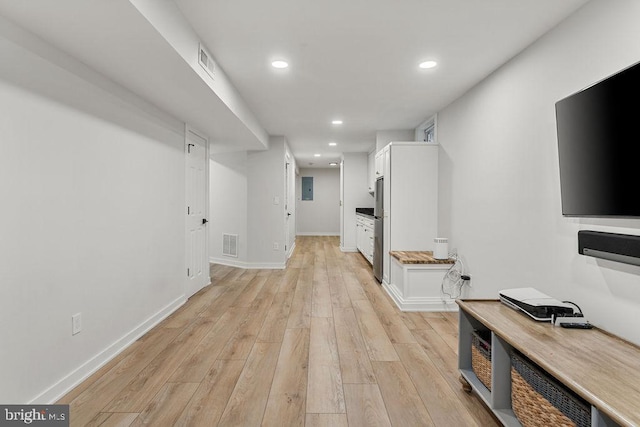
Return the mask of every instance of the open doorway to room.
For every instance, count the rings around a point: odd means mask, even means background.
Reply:
[[[297,226],[297,235],[340,236],[340,168],[300,168],[297,188],[299,189],[297,194],[298,206],[297,213],[298,217]]]

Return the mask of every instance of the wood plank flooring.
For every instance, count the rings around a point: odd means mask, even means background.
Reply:
[[[307,426],[408,426],[495,426],[499,425],[475,395],[462,391],[457,370],[457,313],[404,313],[400,312],[373,277],[370,266],[360,254],[340,252],[338,237],[305,237],[297,237],[295,250],[286,270],[246,270],[218,265],[211,265],[212,284],[195,295],[182,307],[59,401],[70,405],[71,426]]]

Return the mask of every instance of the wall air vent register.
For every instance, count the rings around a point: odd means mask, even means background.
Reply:
[[[199,44],[198,61],[199,63],[205,71],[209,74],[212,79],[214,78],[215,70],[215,64],[212,57],[202,44]]]
[[[238,257],[238,234],[223,234],[223,249],[222,254],[226,256],[234,257]]]

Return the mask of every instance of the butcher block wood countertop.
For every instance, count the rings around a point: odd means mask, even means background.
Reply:
[[[437,259],[433,258],[433,251],[390,251],[390,255],[397,259],[401,264],[453,264],[455,261],[452,259]]]
[[[468,313],[547,372],[574,391],[613,420],[623,426],[640,426],[640,347],[597,328],[588,330],[578,329],[567,329],[553,326],[548,322],[536,322],[522,313],[510,308],[496,300],[457,300],[458,304],[462,310]]]

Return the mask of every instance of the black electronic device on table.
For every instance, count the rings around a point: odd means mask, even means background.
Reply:
[[[499,292],[501,302],[510,307],[526,314],[535,320],[540,321],[553,321],[554,317],[574,316],[574,309],[572,305],[557,300],[541,292],[534,288],[520,288],[503,290]]]

